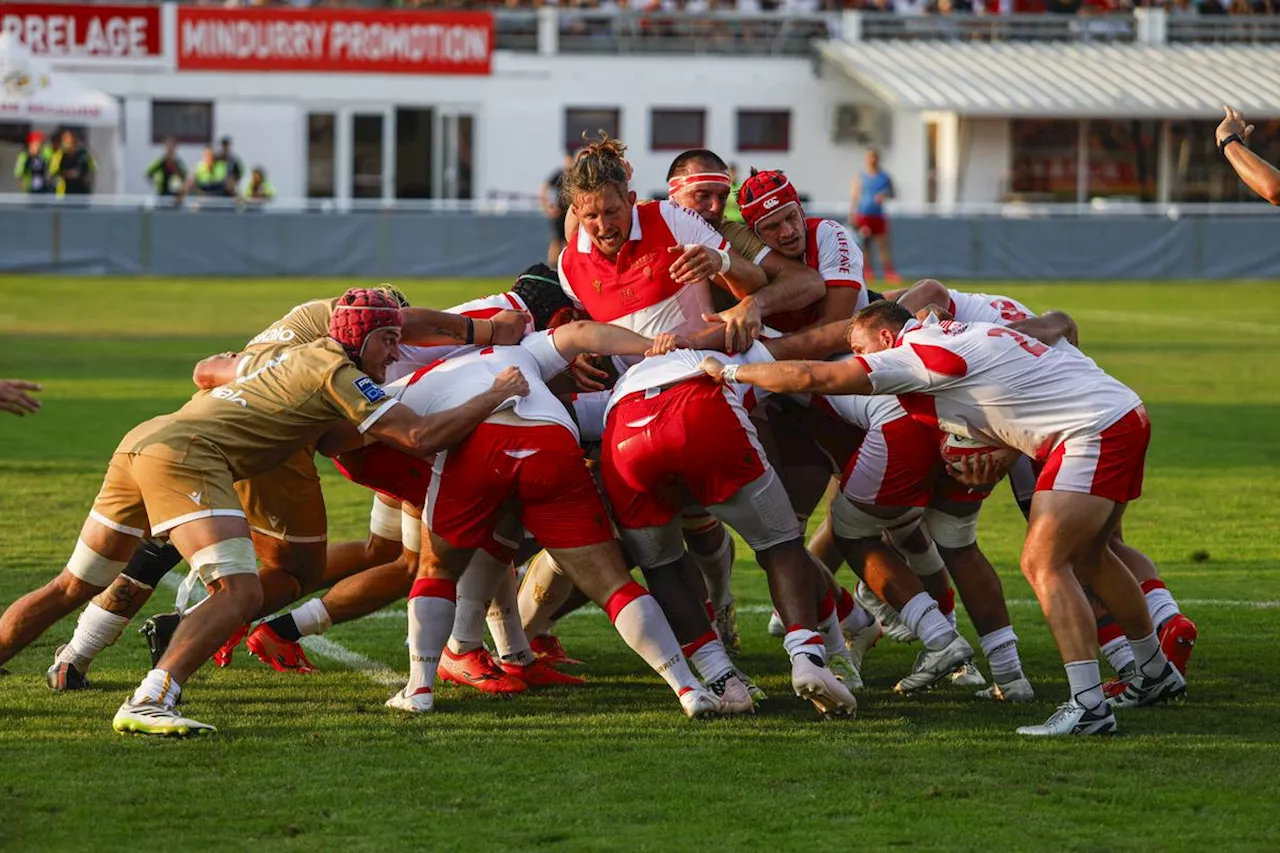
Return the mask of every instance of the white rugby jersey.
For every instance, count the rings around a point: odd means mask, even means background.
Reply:
[[[452,354],[471,348],[470,345],[458,343],[423,347],[423,346],[400,345],[400,358],[387,369],[387,382],[395,381]],[[519,296],[509,292],[481,297],[444,310],[448,312],[478,319],[490,319],[500,312],[510,310],[524,312],[528,318],[525,329],[526,336],[534,332],[532,314]]]
[[[601,279],[595,268],[597,263],[611,264],[600,257],[585,229],[579,227],[575,239],[561,253],[558,269],[562,287],[571,300],[597,321],[616,324],[650,338],[661,333],[690,333],[706,328],[703,313],[714,313],[709,280],[705,279],[682,285],[670,281],[669,267],[680,255],[669,250],[671,246],[697,244],[719,250],[727,248],[728,242],[696,213],[663,200],[634,205],[629,245],[618,254],[615,293],[601,292]]]
[[[861,250],[844,225],[831,219],[817,220],[810,231],[806,249],[806,259],[812,267],[816,269],[829,286],[857,286],[860,293],[856,311],[869,304],[864,281],[864,258]]]
[[[844,421],[865,431],[909,415],[895,396],[889,393],[875,395],[821,395],[818,399],[824,403]],[[856,357],[850,354],[838,358],[833,361],[848,361]]]
[[[689,379],[706,375],[701,366],[704,356],[711,356],[727,364],[772,363],[774,359],[763,343],[756,341],[745,353],[730,355],[715,351],[678,349],[664,355],[646,358],[623,374],[616,383],[605,411],[605,417],[618,401],[629,394],[670,386]],[[739,382],[725,386],[738,396],[748,410],[770,393],[762,389]]]
[[[929,320],[925,324],[909,323],[893,349],[856,357],[865,366],[876,394],[897,394],[904,408],[914,417],[950,433],[1019,450],[1035,459],[1044,459],[1057,444],[1070,437],[1100,433],[1142,403],[1136,393],[1106,373],[1075,347],[1051,347],[1001,325]]]
[[[477,348],[473,347],[427,366],[386,386],[385,390],[420,414],[440,412],[463,404],[489,389],[498,373],[510,366],[519,367],[531,390],[526,397],[511,397],[496,406],[494,412],[510,409],[523,419],[558,424],[568,428],[577,439],[580,434],[572,418],[556,396],[546,387],[545,382],[567,368],[568,362],[557,352],[550,330],[527,335],[519,345]]]
[[[950,303],[947,307],[955,321],[963,323],[972,323],[976,322],[1005,325],[1038,316],[1034,312],[1021,303],[1008,297],[979,293],[969,293],[948,288]]]

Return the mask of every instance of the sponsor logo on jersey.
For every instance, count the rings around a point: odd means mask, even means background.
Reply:
[[[249,342],[249,346],[266,343],[282,342],[286,343],[293,342],[297,336],[294,330],[284,327],[274,327],[261,333]]]
[[[354,381],[354,385],[366,399],[368,402],[373,403],[385,397],[386,393],[371,377],[363,376]]]

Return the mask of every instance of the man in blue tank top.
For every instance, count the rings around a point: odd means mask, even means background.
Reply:
[[[894,195],[893,179],[879,167],[879,152],[871,147],[866,153],[864,170],[853,180],[850,222],[854,231],[860,239],[866,263],[864,272],[868,282],[872,277],[873,246],[879,258],[886,281],[897,283],[900,279],[894,268],[889,244],[887,222],[883,206],[884,201]]]

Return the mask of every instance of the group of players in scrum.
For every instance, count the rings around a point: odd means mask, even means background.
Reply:
[[[725,163],[709,150],[684,152],[670,167],[668,200],[637,204],[621,144],[604,138],[580,151],[563,184],[571,214],[558,273],[539,265],[520,275],[511,291],[441,311],[411,307],[394,287],[359,289],[299,306],[243,348],[201,361],[193,377],[202,390],[177,412],[144,422],[121,441],[66,569],[0,615],[0,665],[87,601],[71,641],[58,649],[47,679],[55,690],[83,689],[92,659],[120,636],[162,577],[185,558],[209,594],[194,607],[145,622],[154,666],[113,718],[116,731],[178,736],[214,730],[176,710],[182,684],[210,658],[224,666],[239,643],[279,671],[311,671],[299,640],[408,597],[410,680],[386,705],[409,713],[432,710],[436,676],[497,694],[581,681],[551,630],[558,617],[589,600],[601,605],[624,640],[669,684],[689,717],[750,713],[764,695],[735,664],[738,637],[730,577],[735,529],[766,573],[794,690],[825,715],[853,715],[864,654],[883,634],[920,641],[924,649],[894,690],[911,694],[948,679],[1003,703],[1032,701],[998,577],[976,543],[981,502],[1008,472],[1029,524],[1020,564],[1040,602],[1065,664],[1071,695],[1043,724],[1018,728],[1023,735],[1109,734],[1117,729],[1113,710],[1179,697],[1196,634],[1147,558],[1122,541],[1120,515],[1140,492],[1150,424],[1139,398],[1080,352],[1073,321],[1057,311],[1039,317],[1013,299],[954,291],[931,279],[881,296],[865,288],[860,250],[840,223],[808,217],[782,172],[754,172],[737,195],[745,224],[722,221],[730,184]],[[376,491],[368,541],[329,544],[314,455],[331,455],[346,477]],[[955,590],[977,628],[993,681],[988,687],[955,623]],[[806,548],[804,524],[836,480],[827,518]],[[249,625],[322,588],[328,591],[284,615]],[[845,561],[859,578],[853,595],[836,578]],[[1097,658],[1099,644],[1117,674],[1104,685]],[[498,660],[483,645],[487,621]]]

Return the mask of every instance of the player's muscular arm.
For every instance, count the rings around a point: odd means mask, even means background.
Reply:
[[[835,322],[847,322],[854,315],[860,291],[858,287],[828,287],[822,304],[820,318],[808,328],[817,328]]]
[[[462,441],[502,403],[513,396],[526,396],[530,389],[518,367],[509,367],[499,373],[490,389],[461,405],[438,413],[418,415],[405,405],[393,406],[367,430],[367,434],[414,456],[426,457]]]
[[[483,346],[493,344],[505,345],[517,343],[523,334],[524,318],[520,312],[510,311],[501,312],[491,319],[473,319],[462,315],[425,308],[402,308],[403,325],[401,338],[403,343],[416,346],[433,346],[468,342],[468,329],[472,330],[472,343]]]
[[[752,364],[727,367],[712,356],[703,359],[702,365],[705,372],[720,383],[732,381],[754,385],[775,393],[855,394],[869,395],[874,393],[871,382],[864,368],[856,361],[839,362],[801,361],[788,361],[769,364]]]
[[[243,356],[239,353],[225,352],[204,359],[197,363],[193,373],[193,383],[202,390],[207,390],[227,384],[235,380],[237,368]]]
[[[923,279],[901,293],[900,298],[893,299],[913,314],[930,305],[947,306],[951,300],[948,290],[941,282],[933,279]],[[890,300],[891,295],[886,293],[885,298]]]
[[[1052,345],[1064,338],[1074,346],[1079,346],[1078,327],[1070,316],[1060,311],[1051,311],[1041,315],[1009,324],[1010,329],[1035,338],[1047,344]]]
[[[849,323],[848,318],[814,327],[799,333],[771,339],[763,340],[763,344],[777,361],[812,359],[822,359],[834,354],[848,352],[847,336]]]
[[[641,335],[619,326],[589,321],[576,321],[557,328],[551,338],[556,350],[568,362],[583,354],[614,356],[643,356],[654,350],[655,340]],[[671,335],[658,335],[663,339],[662,346],[668,352],[674,342],[686,343]]]
[[[763,317],[778,312],[803,308],[822,298],[826,291],[825,283],[817,271],[797,261],[783,258],[775,252],[770,252],[762,261],[762,269],[774,271],[769,285],[742,298],[736,306],[720,313],[704,315],[706,321],[724,325],[725,340],[724,347],[730,351],[744,351],[758,335],[763,325]]]

